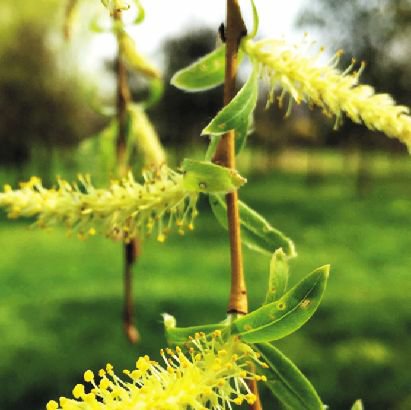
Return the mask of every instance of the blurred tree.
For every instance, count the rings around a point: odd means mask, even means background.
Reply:
[[[339,67],[345,67],[351,63],[351,56],[355,56],[358,61],[365,61],[367,66],[362,76],[362,82],[372,83],[379,92],[390,92],[401,104],[411,105],[411,79],[409,75],[411,64],[409,57],[411,50],[411,3],[407,0],[353,0],[349,1],[331,0],[313,0],[300,15],[297,24],[307,27],[313,27],[320,31],[328,45],[333,51],[342,47],[346,52]],[[396,148],[403,147],[397,141],[374,136],[366,140],[369,145],[388,145]],[[356,128],[347,120],[340,135]],[[363,135],[364,131],[355,133]]]
[[[343,47],[345,53],[339,66],[343,68],[351,64],[351,56],[355,56],[358,62],[365,61],[367,66],[362,76],[362,82],[373,84],[379,92],[387,92],[394,96],[399,103],[411,106],[411,79],[409,75],[411,64],[409,57],[411,50],[411,3],[407,0],[353,0],[349,1],[331,0],[314,0],[302,11],[297,23],[302,26],[315,28],[322,34],[329,47],[333,50]],[[326,142],[333,145],[342,143],[346,149],[348,162],[352,163],[353,157],[356,176],[356,190],[358,195],[363,196],[370,190],[370,164],[371,159],[368,154],[370,150],[382,148],[393,152],[405,151],[405,147],[397,141],[385,138],[375,133],[371,134],[347,119],[337,133],[329,133]]]
[[[47,149],[58,146],[66,147],[77,143],[80,138],[90,133],[97,118],[87,107],[84,91],[85,87],[75,75],[69,76],[59,68],[59,62],[50,45],[50,36],[56,34],[54,27],[46,23],[47,16],[57,11],[53,1],[45,1],[37,3],[37,7],[33,7],[32,2],[20,0],[21,10],[15,3],[13,7],[3,4],[5,13],[2,20],[6,24],[1,28],[2,35],[0,45],[0,142],[2,146],[0,153],[0,165],[21,165],[29,160],[33,147],[43,147]]]
[[[213,118],[221,104],[223,94],[222,87],[208,91],[206,95],[183,93],[174,87],[166,86],[162,101],[151,110],[152,117],[160,132],[163,142],[167,143],[176,147],[181,147],[187,144],[196,144],[201,142],[200,134],[202,129]],[[201,28],[183,34],[179,37],[169,40],[164,44],[163,49],[165,64],[164,76],[166,85],[174,73],[215,48],[216,44],[217,32],[206,28]],[[203,138],[205,144],[207,139]]]

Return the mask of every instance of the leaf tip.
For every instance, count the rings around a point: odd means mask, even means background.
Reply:
[[[351,410],[364,410],[364,408],[363,403],[361,399],[357,399],[353,405]]]
[[[332,265],[328,264],[326,265],[325,265],[320,268],[323,274],[325,279],[328,279],[330,272],[331,266]]]
[[[211,134],[209,130],[209,127],[208,126],[206,127],[202,130],[200,135],[202,136],[206,136]]]
[[[180,88],[178,78],[178,73],[177,73],[173,75],[170,80],[170,84],[176,87],[176,88]]]
[[[163,313],[162,315],[165,328],[168,329],[175,328],[176,326],[176,321],[175,317],[167,313]]]
[[[288,256],[290,259],[298,256],[295,246],[294,242],[291,240],[289,240],[288,243]]]

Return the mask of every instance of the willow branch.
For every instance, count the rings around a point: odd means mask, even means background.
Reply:
[[[231,286],[228,313],[243,315],[248,312],[248,305],[247,290],[245,281],[241,243],[240,219],[239,215],[238,198],[238,193],[236,191],[226,195],[228,225],[230,244],[231,268]],[[235,95],[236,80],[238,67],[238,49],[241,39],[246,33],[246,28],[241,13],[238,0],[227,0],[226,5],[227,9],[226,30],[225,34],[226,46],[226,61],[224,91],[224,105],[228,105]],[[230,131],[223,136],[217,148],[213,161],[221,165],[234,169],[236,168],[235,153],[235,131]],[[255,403],[249,406],[251,410],[262,410],[261,404],[256,383],[253,380],[249,385],[252,392],[256,395],[257,399]]]
[[[247,313],[248,309],[247,293],[244,275],[240,230],[240,222],[238,204],[238,196],[237,192],[226,194],[227,212],[230,244],[231,262],[231,285],[230,298],[227,312],[242,315]],[[238,0],[227,0],[227,17],[225,38],[226,40],[226,66],[224,88],[224,105],[226,105],[231,101],[235,94],[236,80],[238,64],[238,47],[242,36],[244,35],[245,27],[238,4]],[[223,135],[223,136],[218,146],[212,162],[234,169],[236,166],[235,159],[235,134],[233,130]]]
[[[118,170],[120,176],[125,176],[128,170],[127,155],[127,107],[130,100],[130,92],[128,84],[127,70],[123,61],[121,48],[118,40],[118,52],[116,65],[117,83],[117,120],[118,126],[117,147],[116,145]],[[139,251],[139,244],[137,239],[133,239],[128,243],[124,245],[124,300],[123,315],[124,329],[128,340],[132,343],[136,343],[140,337],[137,329],[133,324],[133,310],[132,287],[132,269],[136,261]],[[120,21],[121,19],[121,10],[114,14],[114,19]]]

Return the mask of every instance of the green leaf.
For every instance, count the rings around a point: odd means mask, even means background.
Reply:
[[[221,139],[221,136],[212,136],[211,135],[210,140],[205,157],[206,162],[207,161],[211,161],[215,153],[219,143]]]
[[[288,269],[288,259],[282,248],[278,248],[274,253],[271,260],[270,267],[270,273],[267,293],[266,298],[264,304],[268,304],[273,302],[279,299],[285,292],[287,288],[289,267]]]
[[[145,10],[141,4],[140,0],[134,0],[137,10],[137,15],[135,19],[134,20],[134,24],[139,24],[143,22],[145,18]]]
[[[158,69],[154,66],[148,58],[139,52],[134,41],[122,28],[118,28],[118,32],[117,32],[121,56],[125,61],[131,69],[143,75],[148,78],[158,79],[161,78],[161,74]]]
[[[101,33],[112,32],[112,27],[110,26],[106,26],[102,23],[101,22],[98,16],[94,16],[91,20],[89,27],[90,31],[94,32],[95,33]]]
[[[228,330],[229,328],[228,324],[221,323],[215,324],[202,325],[189,327],[176,327],[176,321],[174,317],[168,314],[163,314],[164,323],[165,327],[165,333],[168,345],[181,345],[185,343],[188,339],[196,333],[202,332],[208,334],[216,330]]]
[[[254,124],[251,118],[249,122],[244,130],[238,130],[236,137],[237,140],[235,150],[236,148],[236,156],[242,151],[246,144],[248,135],[250,135],[254,130]],[[219,143],[222,137],[221,135],[211,135],[210,140],[204,160],[211,161],[215,153]]]
[[[207,161],[198,161],[190,159],[185,159],[182,167],[185,172],[183,182],[184,187],[187,191],[208,193],[221,192],[225,193],[234,191],[243,185],[246,181],[238,172],[232,169],[220,166]]]
[[[253,13],[253,30],[250,34],[246,36],[246,39],[253,39],[257,34],[259,27],[259,18],[258,11],[255,4],[254,0],[251,0],[251,4]]]
[[[89,171],[93,170],[102,175],[116,174],[116,142],[118,131],[118,126],[117,121],[114,117],[105,128],[101,130],[96,134],[88,138],[81,142],[76,157],[80,169]]]
[[[223,324],[210,324],[208,325],[204,325],[189,327],[178,327],[166,329],[166,337],[168,345],[181,345],[188,341],[189,337],[194,335],[195,333],[202,332],[208,334],[216,330],[223,330],[228,328],[228,326]]]
[[[287,237],[281,232],[272,226],[260,215],[241,201],[239,201],[240,220],[242,233],[242,241],[247,247],[255,251],[271,256],[278,248],[282,248],[289,258],[296,256],[295,246],[292,240]],[[210,195],[210,204],[214,214],[221,225],[227,230],[227,209],[224,197],[220,195]]]
[[[187,67],[180,70],[174,74],[171,80],[171,84],[180,89],[190,92],[194,92],[203,91],[214,88],[220,85],[224,82],[225,70],[225,53],[226,47],[223,45],[205,56],[201,58]]]
[[[137,152],[139,161],[148,167],[158,166],[166,162],[166,155],[162,146],[158,135],[155,129],[143,108],[139,105],[135,104],[128,104],[128,111],[130,122],[130,128],[127,137],[127,162],[130,164],[135,162],[136,158],[132,157],[133,152]]]
[[[270,389],[275,397],[284,405],[286,409],[299,410],[323,410],[323,405],[316,391],[310,382],[289,358],[269,343],[253,344],[253,349],[257,350],[261,355],[263,361],[270,367],[267,369],[261,369],[267,378],[266,384]]]
[[[148,86],[149,84],[148,95],[146,99],[146,100],[141,103],[144,108],[146,110],[156,105],[161,99],[164,93],[164,83],[162,79],[157,79],[155,78],[150,80]]]
[[[244,133],[247,133],[251,117],[257,103],[258,91],[258,76],[259,70],[257,65],[255,65],[251,74],[247,81],[244,85],[228,105],[226,105],[202,131],[202,135],[221,135],[231,130],[235,130],[238,136],[244,138]]]
[[[284,295],[277,301],[263,306],[256,310],[234,321],[231,328],[232,334],[238,334],[244,342],[251,343],[269,342],[280,339],[294,332],[307,322],[318,308],[325,290],[327,281],[329,274],[329,264],[317,269],[306,277]]]
[[[64,26],[63,28],[65,39],[68,40],[71,38],[72,30],[74,23],[76,19],[79,5],[79,0],[68,0],[67,2],[64,19]]]
[[[359,398],[359,400],[356,400],[356,401],[353,405],[351,409],[352,410],[364,410],[364,407],[362,402]]]
[[[254,132],[254,121],[253,114],[252,112],[248,119],[248,121],[244,121],[235,132],[237,133],[235,135],[236,139],[235,150],[237,155],[243,150],[246,145],[248,136]]]

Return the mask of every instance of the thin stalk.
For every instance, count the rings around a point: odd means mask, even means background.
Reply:
[[[231,256],[231,285],[230,298],[228,308],[228,313],[243,315],[248,312],[248,308],[247,293],[244,275],[240,230],[240,222],[238,204],[238,196],[237,192],[226,194],[227,211]],[[239,7],[238,0],[227,0],[227,16],[225,37],[226,41],[226,64],[224,88],[224,105],[227,105],[235,95],[236,80],[238,65],[238,47],[242,36],[244,35],[245,27]],[[223,135],[212,162],[234,169],[236,168],[235,153],[235,134],[233,130]]]
[[[238,201],[238,193],[234,192],[226,195],[228,227],[230,244],[231,268],[231,286],[228,312],[237,315],[245,315],[248,311],[248,304],[247,291],[244,274],[243,260],[241,244],[241,237]],[[246,33],[246,28],[241,13],[238,0],[226,0],[226,30],[225,34],[226,46],[226,61],[224,91],[224,105],[227,105],[235,95],[236,80],[238,68],[238,50],[241,39]],[[231,131],[223,135],[212,161],[232,169],[236,169],[235,152],[235,132]],[[253,380],[249,385],[250,389],[257,397],[256,402],[250,406],[250,410],[262,410],[261,404],[256,383]]]
[[[125,176],[128,168],[127,157],[127,129],[128,123],[127,107],[130,100],[130,92],[128,82],[127,71],[122,58],[120,44],[118,40],[118,52],[116,64],[117,86],[117,120],[118,126],[117,147],[116,145],[118,170],[120,176]],[[136,262],[139,252],[139,244],[137,239],[133,239],[131,242],[124,245],[124,296],[123,319],[125,333],[130,343],[136,343],[139,339],[139,334],[137,329],[133,323],[133,310],[132,283],[133,267]],[[114,15],[114,20],[121,21],[121,10]]]

